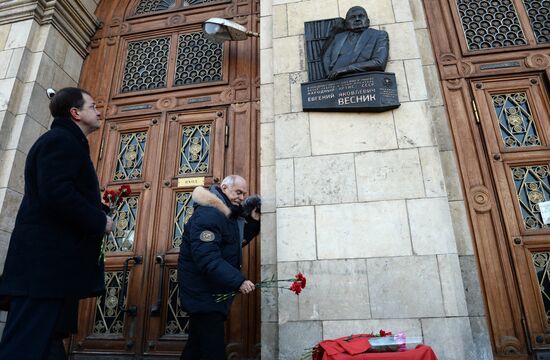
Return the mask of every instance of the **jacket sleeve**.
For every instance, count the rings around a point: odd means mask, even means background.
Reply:
[[[249,244],[252,239],[259,233],[261,228],[261,224],[259,220],[256,220],[249,216],[244,220],[246,220],[245,227],[244,225],[243,247]]]
[[[36,154],[36,176],[38,196],[42,204],[46,206],[55,214],[59,214],[59,221],[66,221],[86,234],[91,235],[102,235],[105,228],[106,222],[105,213],[96,205],[89,202],[78,190],[76,186],[79,171],[88,159],[83,157],[81,151],[70,146],[72,143],[60,137],[51,137],[42,143]]]
[[[191,227],[189,236],[190,238],[191,254],[201,273],[205,274],[208,279],[219,286],[232,290],[237,290],[245,279],[240,271],[223,259],[221,251],[222,229],[225,219],[223,215],[216,209],[207,207],[203,207],[196,210],[195,218]]]

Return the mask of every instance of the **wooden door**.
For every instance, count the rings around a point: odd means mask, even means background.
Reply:
[[[472,87],[479,114],[486,152],[492,171],[506,233],[501,240],[501,245],[508,249],[513,264],[523,308],[525,327],[532,350],[550,348],[550,225],[544,224],[538,204],[550,200],[550,103],[543,77],[539,75],[528,76],[482,79],[472,81]]]
[[[485,316],[494,359],[530,359],[548,357],[550,353],[548,337],[548,293],[546,259],[549,254],[549,228],[541,224],[537,206],[538,202],[548,200],[546,170],[549,164],[548,82],[550,78],[550,35],[547,24],[550,14],[546,1],[534,0],[422,0],[443,96],[441,104],[437,96],[431,96],[430,102],[432,106],[444,105],[447,112],[462,188],[463,199],[470,226],[485,311],[481,313],[474,311],[469,316]]]
[[[73,359],[135,359],[178,358],[186,342],[188,318],[179,303],[176,269],[183,226],[192,213],[191,191],[198,185],[210,186],[232,172],[248,178],[251,193],[258,193],[258,39],[222,44],[213,44],[202,35],[201,22],[212,17],[230,18],[257,32],[259,9],[259,0],[140,0],[114,1],[103,0],[99,5],[96,14],[102,23],[90,46],[91,52],[84,65],[80,86],[92,92],[103,117],[102,129],[93,135],[89,142],[103,189],[117,189],[124,184],[130,185],[133,191],[120,205],[114,215],[115,230],[107,237],[106,272],[106,295],[80,302],[79,333],[70,341]],[[226,326],[227,353],[230,359],[251,359],[259,357],[259,295],[236,299]],[[255,242],[244,250],[243,273],[254,282],[259,276],[259,243]]]

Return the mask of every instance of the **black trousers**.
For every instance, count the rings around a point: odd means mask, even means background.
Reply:
[[[78,308],[78,300],[50,299],[38,299],[26,297],[15,297],[11,299],[7,320],[0,344],[0,360],[66,360],[67,357],[63,343],[63,338],[76,331]]]
[[[189,338],[180,358],[182,360],[226,360],[224,334],[224,326],[225,318],[222,314],[214,313],[206,313],[202,314],[190,314],[189,327]]]

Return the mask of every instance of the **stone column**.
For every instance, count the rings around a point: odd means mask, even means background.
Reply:
[[[380,330],[405,331],[408,336],[422,336],[442,359],[473,359],[473,344],[452,216],[461,205],[450,206],[442,164],[441,150],[434,132],[434,114],[439,117],[443,104],[434,102],[428,86],[431,82],[429,63],[423,56],[430,48],[429,40],[421,30],[426,28],[420,0],[262,0],[262,38],[273,37],[262,41],[262,137],[261,150],[262,190],[266,204],[263,209],[262,260],[264,278],[275,272],[280,278],[288,278],[301,271],[309,278],[309,285],[298,297],[289,292],[262,294],[263,330],[263,354],[278,354],[265,358],[298,359],[304,350],[321,340]],[[396,73],[401,107],[383,114],[302,112],[300,84],[307,80],[304,40],[304,22],[345,16],[348,9],[356,5],[364,6],[370,15],[371,27],[386,30],[390,38],[390,60],[386,71]],[[447,133],[443,135],[446,147],[451,143]]]
[[[24,191],[24,179],[23,174],[26,155],[36,139],[48,129],[51,121],[48,108],[49,102],[45,90],[50,87],[57,89],[68,86],[77,86],[83,61],[87,53],[87,46],[98,25],[94,13],[99,0],[76,1],[62,0],[45,0],[31,1],[17,0],[0,5],[0,269],[3,269],[5,258],[19,205]]]

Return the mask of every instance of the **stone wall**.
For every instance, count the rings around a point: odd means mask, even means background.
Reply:
[[[35,140],[49,128],[51,118],[48,108],[49,103],[45,90],[50,87],[56,89],[77,85],[86,50],[85,46],[78,46],[78,44],[87,44],[92,33],[91,28],[95,21],[92,15],[99,1],[89,0],[80,2],[52,1],[45,5],[38,1],[20,1],[12,6],[7,5],[1,10],[0,17],[0,272],[3,267],[18,208],[24,192],[24,179],[23,174],[26,155]],[[64,27],[64,20],[73,23],[81,23],[84,30]],[[76,10],[82,18],[63,19],[59,13],[70,14]],[[84,39],[78,37],[79,30],[88,31],[88,37]],[[0,319],[4,319],[6,314],[2,314]]]
[[[301,270],[309,279],[309,286],[299,297],[287,292],[264,293],[262,300],[262,359],[296,359],[306,349],[321,340],[382,329],[405,332],[411,336],[423,336],[425,342],[433,347],[440,359],[490,359],[490,349],[486,337],[477,348],[473,344],[487,335],[473,252],[454,155],[421,0],[263,0],[262,4],[261,81],[262,86],[261,163],[262,187],[265,201],[262,218],[262,274],[265,279],[273,274],[286,279]],[[369,13],[371,27],[386,30],[390,37],[390,60],[386,71],[396,73],[401,108],[383,113],[303,113],[299,85],[307,79],[304,43],[304,22],[345,15],[350,6],[363,5]]]

